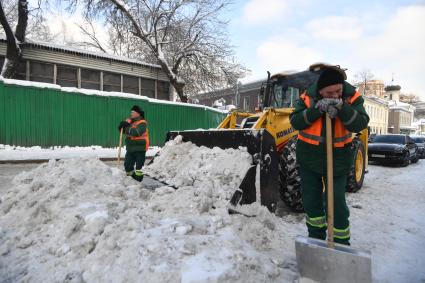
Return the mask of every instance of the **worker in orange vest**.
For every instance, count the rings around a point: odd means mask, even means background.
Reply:
[[[146,153],[149,147],[149,137],[148,132],[147,123],[144,117],[144,111],[138,106],[136,105],[131,108],[131,117],[125,121],[121,121],[118,128],[119,130],[123,129],[126,137],[125,141],[126,143],[126,152],[124,166],[127,176],[130,176],[136,180],[140,182],[143,180],[143,174],[141,170],[143,166],[145,161]]]
[[[324,204],[325,194],[323,188],[326,183],[326,132],[325,113],[329,114],[332,119],[333,130],[334,188],[334,241],[343,244],[349,245],[350,236],[349,213],[345,198],[346,184],[349,171],[354,161],[354,147],[352,143],[352,133],[359,132],[368,126],[369,118],[363,106],[364,100],[356,88],[345,81],[345,72],[337,66],[324,68],[317,81],[310,86],[297,102],[296,107],[290,118],[292,126],[299,131],[296,152],[297,161],[300,167],[302,200],[306,216],[306,223],[310,237],[326,240],[327,223]]]

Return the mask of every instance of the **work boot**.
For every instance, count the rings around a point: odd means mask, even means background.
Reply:
[[[143,178],[143,174],[141,170],[135,170],[131,176],[134,179],[139,182],[142,182]]]

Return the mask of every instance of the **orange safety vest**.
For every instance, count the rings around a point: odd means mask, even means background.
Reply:
[[[148,150],[149,146],[149,140],[148,129],[146,126],[146,129],[144,133],[142,135],[138,136],[129,136],[127,137],[131,140],[145,140],[146,144],[146,148],[145,146],[146,151]],[[132,119],[127,119],[127,122],[130,123],[130,127],[134,129],[139,125],[142,123],[146,123],[147,124],[146,120],[143,119],[141,120],[136,121],[132,123],[131,120]]]
[[[299,131],[298,138],[299,139],[310,144],[317,145],[325,142],[325,138],[321,136],[322,129],[323,123],[322,119],[316,119],[308,128]],[[335,119],[333,134],[333,143],[334,147],[343,147],[348,143],[352,142],[352,133],[346,129],[341,120],[337,116]],[[299,96],[304,102],[308,109],[311,107],[311,98],[305,92]],[[349,104],[351,104],[361,95],[359,92],[355,92],[355,93],[348,101]]]

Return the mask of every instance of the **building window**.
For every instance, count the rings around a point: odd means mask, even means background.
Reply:
[[[165,100],[170,100],[170,84],[167,82],[162,81],[158,81],[157,84],[157,91],[158,99]]]
[[[108,91],[121,92],[121,75],[119,74],[110,73],[104,72],[103,75],[103,89],[104,91]]]
[[[155,98],[155,81],[150,79],[146,79],[142,78],[141,81],[141,95],[146,96],[151,98]],[[170,100],[168,94],[166,100]],[[158,98],[160,98],[160,95],[158,91]],[[158,87],[159,89],[160,82],[158,82]],[[163,97],[162,99],[164,99]]]
[[[123,91],[127,93],[138,94],[139,94],[139,81],[138,77],[124,75],[123,78]]]
[[[100,71],[91,70],[85,69],[81,69],[81,88],[87,89],[91,89],[100,90]]]
[[[22,80],[26,80],[26,61],[21,61],[18,66],[17,71],[17,72],[14,77],[14,79]]]
[[[57,68],[57,84],[63,87],[76,87],[78,86],[77,77],[77,68],[68,66],[58,65]]]
[[[37,62],[30,62],[30,81],[42,82],[49,83],[53,83],[54,81],[54,65],[52,64]]]

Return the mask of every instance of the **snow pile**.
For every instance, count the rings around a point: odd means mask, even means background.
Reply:
[[[158,156],[151,165],[147,166],[144,171],[149,174],[168,183],[178,187],[185,186],[192,186],[202,188],[212,189],[216,191],[228,191],[233,192],[238,187],[250,166],[252,162],[252,158],[245,148],[240,148],[239,150],[229,149],[224,150],[217,147],[211,149],[204,147],[198,147],[190,142],[182,142],[182,136],[177,136],[174,140],[168,141]],[[229,188],[222,188],[226,186]]]
[[[165,186],[152,191],[129,179],[118,169],[109,167],[97,159],[68,159],[44,164],[29,172],[24,172],[15,177],[12,187],[0,198],[0,273],[4,281],[61,282],[252,282],[293,281],[296,275],[293,238],[299,228],[299,219],[288,216],[283,220],[269,213],[265,208],[255,204],[251,205],[251,211],[255,211],[258,216],[250,218],[239,215],[232,216],[228,215],[226,206],[234,190],[238,186],[251,162],[251,156],[243,149],[209,149],[182,142],[179,138],[166,144],[160,156],[145,171],[180,187],[176,190]]]

